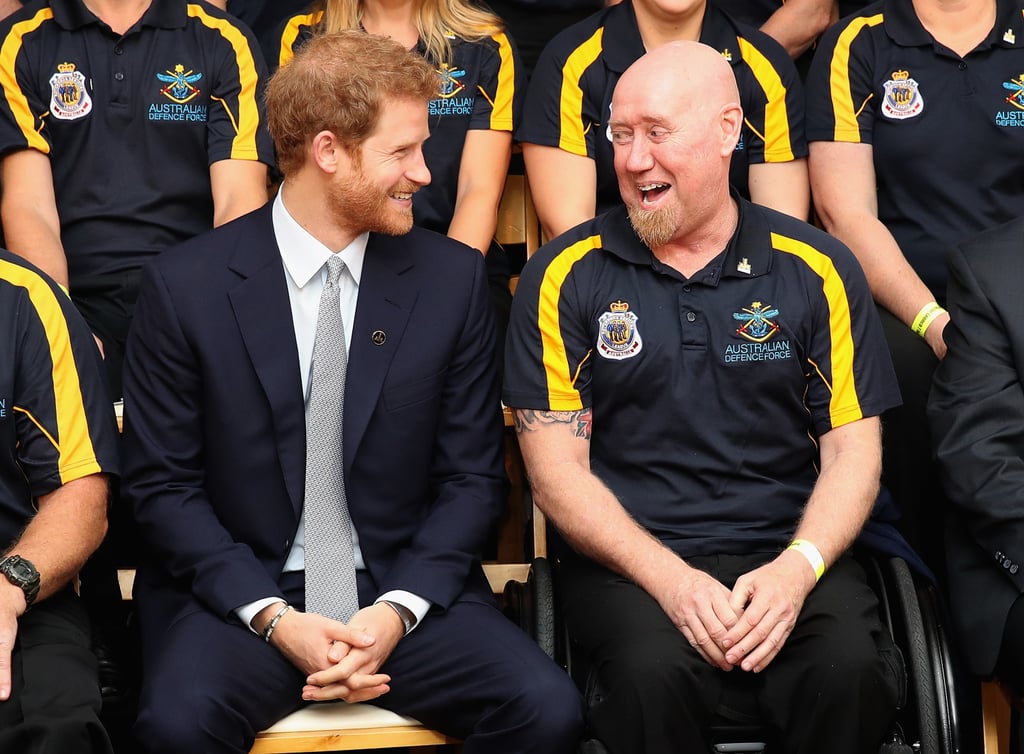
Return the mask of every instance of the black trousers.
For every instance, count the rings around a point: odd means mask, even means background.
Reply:
[[[0,752],[16,754],[112,754],[111,744],[98,716],[101,704],[95,658],[90,649],[88,621],[76,595],[69,588],[33,606],[19,621],[17,638],[12,657],[13,690],[11,698],[0,704]]]
[[[893,647],[877,616],[877,601],[859,565],[850,558],[841,559],[828,571],[807,598],[795,628],[780,653],[765,670],[755,675],[734,668],[729,674],[710,665],[697,654],[651,596],[631,582],[591,562],[571,556],[562,562],[560,587],[569,633],[599,679],[605,695],[587,712],[590,736],[601,740],[611,754],[674,754],[709,751],[707,732],[730,684],[742,683],[755,698],[758,716],[781,732],[785,751],[795,754],[864,754],[875,753],[895,712],[897,688],[891,657]],[[688,559],[689,563],[711,574],[730,587],[738,576],[773,558],[774,552],[751,556],[713,556]]]

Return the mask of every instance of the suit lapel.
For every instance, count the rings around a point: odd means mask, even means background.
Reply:
[[[252,217],[251,229],[232,257],[229,268],[241,277],[239,283],[228,294],[241,336],[270,407],[274,436],[288,492],[297,515],[301,510],[304,494],[305,458],[305,413],[294,330],[283,265],[273,230],[271,202]]]
[[[378,403],[382,386],[403,335],[417,295],[410,235],[395,237],[371,234],[364,259],[350,348],[346,387],[344,425],[344,463],[347,476],[355,458],[372,414]]]

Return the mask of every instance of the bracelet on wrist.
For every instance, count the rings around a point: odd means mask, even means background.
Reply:
[[[825,572],[826,568],[824,559],[817,547],[810,541],[803,539],[795,539],[788,545],[787,550],[797,550],[806,558],[814,571],[815,575],[815,582],[817,583]]]
[[[931,301],[923,306],[914,319],[911,326],[912,331],[920,337],[924,338],[928,329],[937,318],[947,311],[935,301]]]
[[[279,622],[286,612],[292,609],[291,605],[286,603],[281,607],[277,611],[266,625],[262,633],[262,638],[268,643],[270,643],[271,638]]]

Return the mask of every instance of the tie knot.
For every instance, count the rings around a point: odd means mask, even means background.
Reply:
[[[340,278],[345,268],[345,262],[336,254],[332,254],[327,261],[327,266],[328,270],[327,281],[327,285],[337,285]]]

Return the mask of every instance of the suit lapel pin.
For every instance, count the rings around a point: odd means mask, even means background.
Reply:
[[[381,330],[376,330],[372,333],[371,338],[372,342],[376,345],[379,346],[383,345],[386,341],[386,334]]]

